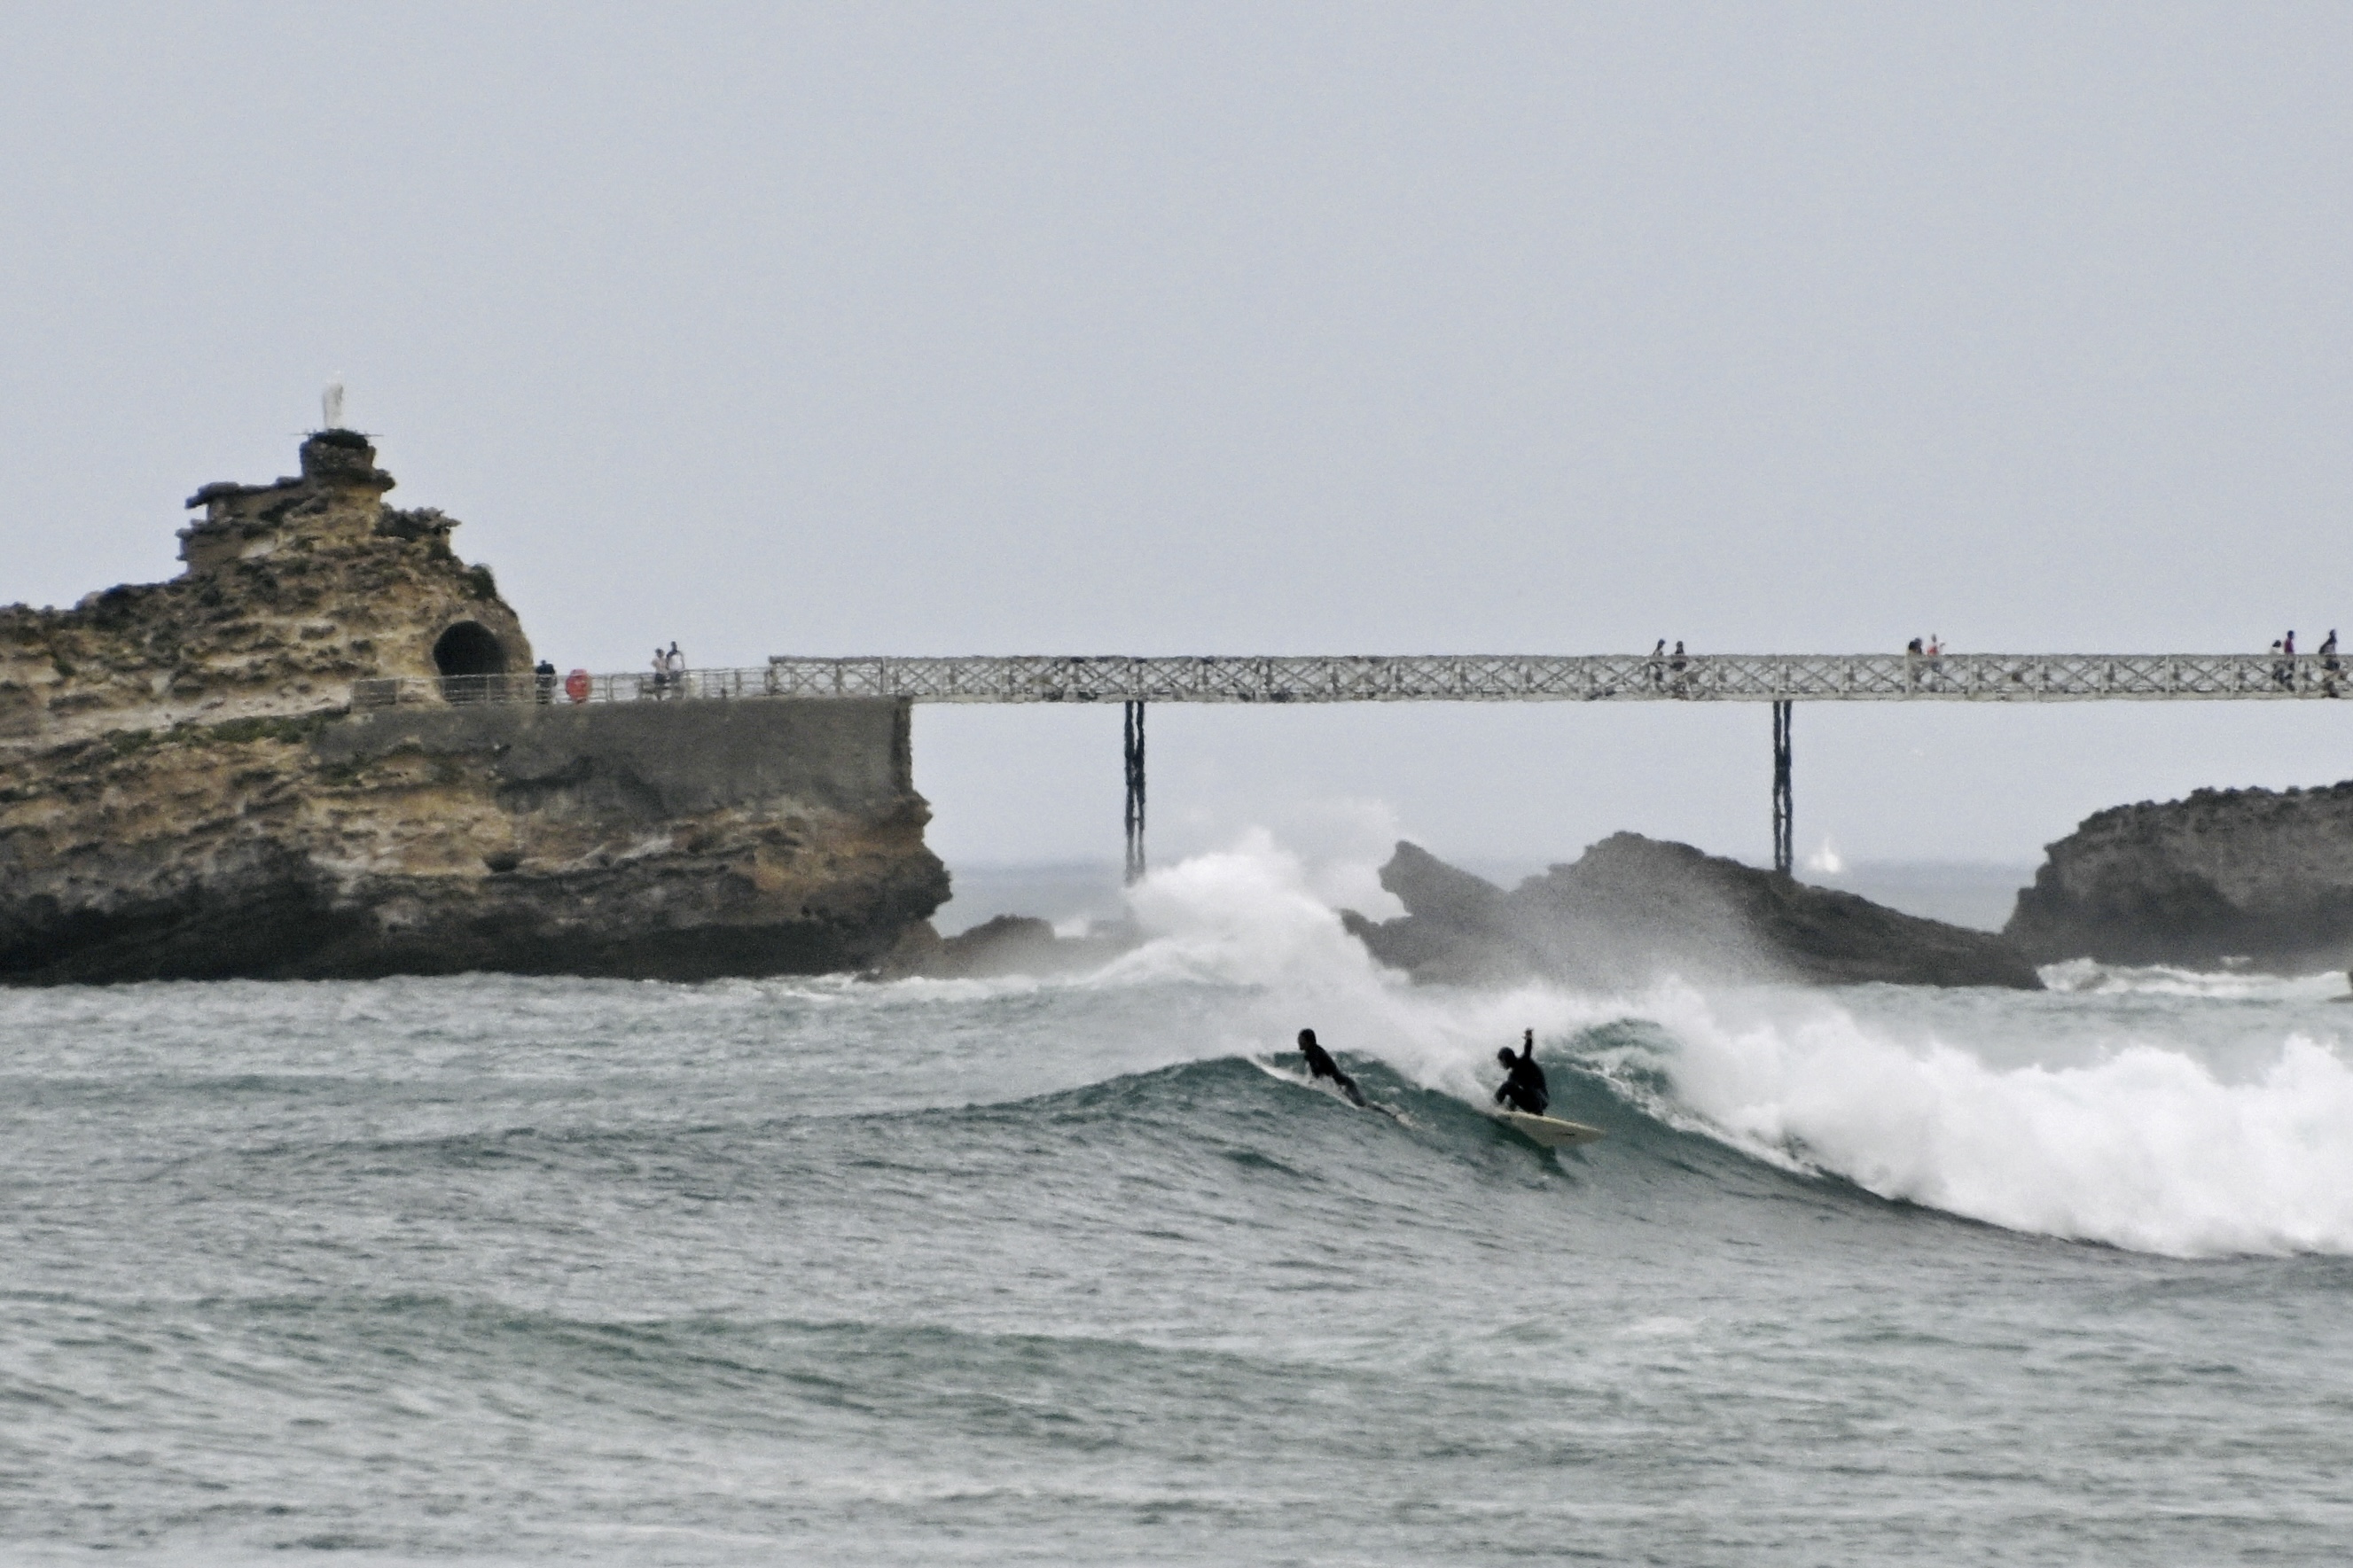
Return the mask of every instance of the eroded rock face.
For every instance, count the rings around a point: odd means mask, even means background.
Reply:
[[[2048,850],[2032,885],[2021,891],[2005,933],[2041,963],[2086,956],[2108,963],[2212,967],[2231,958],[2279,973],[2311,973],[2344,967],[2353,953],[2353,782],[2311,791],[2202,790],[2178,803],[2143,803],[2097,813]]]
[[[1377,924],[1353,914],[1345,918],[1377,958],[1428,982],[1493,983],[1539,977],[1602,987],[1641,983],[1658,974],[1827,984],[1883,983],[2039,988],[2041,982],[2026,957],[2000,937],[1899,913],[1848,893],[1816,888],[1680,845],[1620,833],[1592,847],[1573,865],[1558,866],[1507,892],[1402,842],[1380,877],[1407,907],[1407,916]]]
[[[498,705],[248,721],[121,734],[0,765],[0,978],[16,983],[216,977],[346,977],[487,970],[670,978],[851,970],[871,963],[947,897],[946,871],[922,844],[928,810],[909,784],[903,703],[778,701],[554,706]]]
[[[466,566],[448,549],[449,519],[383,507],[390,483],[362,438],[328,431],[305,443],[302,476],[269,486],[207,486],[195,499],[208,515],[183,536],[189,571],[172,584],[111,590],[69,611],[0,610],[0,982],[358,976],[476,969],[675,978],[861,969],[881,958],[947,897],[946,871],[922,842],[929,810],[913,789],[907,705],[893,701],[440,704],[350,713],[355,679],[527,671],[531,648],[484,569]]]
[[[441,675],[436,647],[467,646],[476,659],[516,675],[532,668],[532,647],[488,569],[461,563],[448,543],[455,521],[434,510],[396,511],[381,499],[393,485],[363,437],[327,430],[303,443],[301,475],[262,486],[208,484],[188,501],[206,516],[181,532],[187,571],[167,584],[121,586],[90,595],[70,611],[0,607],[0,755],[116,731],[264,715],[292,715],[347,705],[354,679]]]

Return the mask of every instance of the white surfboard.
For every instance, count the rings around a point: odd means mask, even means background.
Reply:
[[[1603,1130],[1585,1124],[1505,1109],[1493,1111],[1495,1119],[1546,1148],[1576,1147],[1599,1141],[1607,1135]]]
[[[1356,1108],[1383,1114],[1399,1124],[1410,1127],[1417,1125],[1399,1109],[1369,1098],[1358,1102],[1350,1102],[1337,1086],[1314,1079],[1303,1072],[1292,1071],[1254,1058],[1245,1058],[1254,1066],[1278,1079],[1347,1103],[1354,1103]]]

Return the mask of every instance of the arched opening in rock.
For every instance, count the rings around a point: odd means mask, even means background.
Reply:
[[[433,658],[438,671],[444,679],[445,695],[453,701],[486,696],[493,682],[480,678],[497,677],[506,673],[506,653],[495,635],[478,622],[463,621],[449,626],[434,644]]]

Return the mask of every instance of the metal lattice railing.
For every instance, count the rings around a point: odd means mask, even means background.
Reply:
[[[1074,657],[776,658],[762,668],[692,671],[664,680],[649,674],[406,678],[355,681],[353,707],[480,702],[592,702],[776,698],[982,703],[1071,702],[1642,701],[2009,701],[2284,700],[2337,698],[2348,679],[2333,655],[1875,655]]]

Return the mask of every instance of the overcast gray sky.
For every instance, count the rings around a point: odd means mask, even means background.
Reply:
[[[635,668],[658,638],[712,666],[792,653],[1506,651],[1889,649],[1934,630],[1955,650],[2230,650],[2344,622],[2353,459],[2353,6],[1214,5],[12,5],[0,15],[2,598],[68,604],[96,586],[172,575],[180,500],[204,481],[282,474],[332,374],[412,505],[442,506],[558,665]],[[1155,850],[1166,856],[1264,822],[1305,842],[1408,833],[1444,854],[1541,858],[1628,826],[1758,859],[1769,847],[1766,709],[1537,707],[1154,710]],[[2093,808],[2211,784],[2316,784],[2353,774],[2353,704],[1979,709],[1804,706],[1797,715],[1799,843],[1876,858],[2028,859]],[[916,771],[952,862],[1117,854],[1118,711],[918,710]]]

